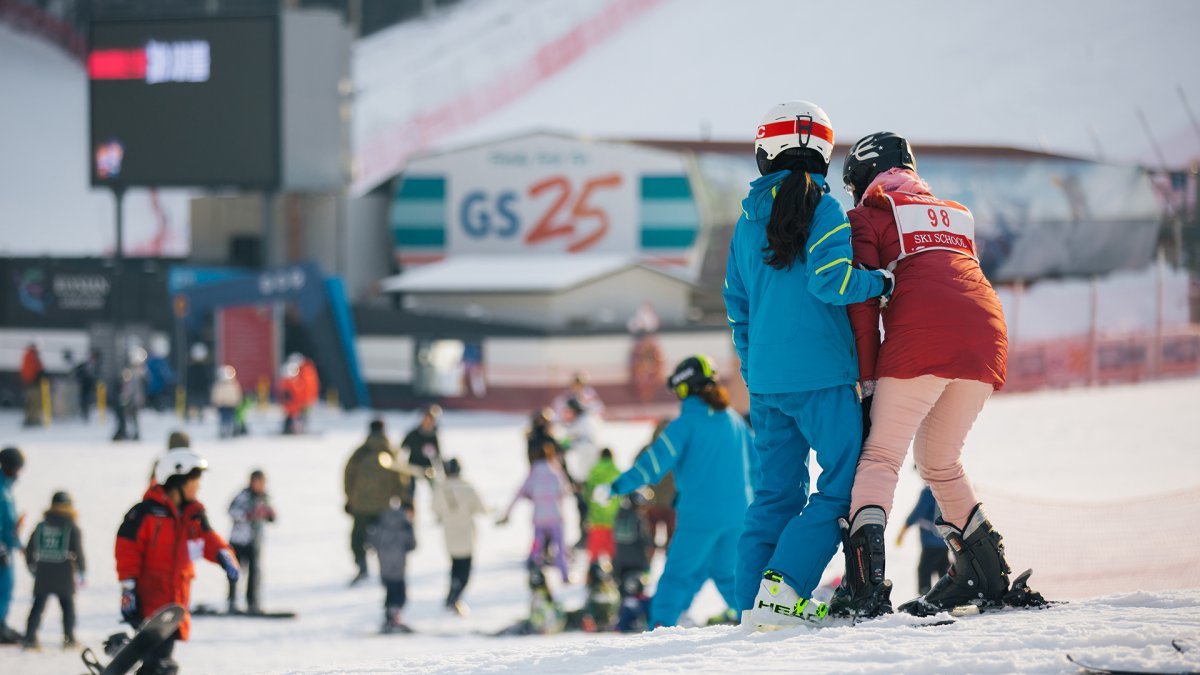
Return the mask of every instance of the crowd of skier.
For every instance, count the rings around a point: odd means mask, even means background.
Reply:
[[[850,146],[842,179],[856,206],[847,214],[830,194],[827,175],[833,150],[833,127],[819,106],[798,100],[773,107],[757,130],[755,150],[761,177],[752,182],[730,245],[723,293],[750,403],[747,416],[734,411],[714,359],[699,354],[680,361],[665,384],[679,402],[678,415],[661,423],[629,467],[600,441],[605,407],[582,373],[550,406],[532,412],[526,436],[528,472],[496,520],[503,527],[523,499],[531,503],[532,535],[527,559],[530,611],[502,634],[638,630],[678,624],[705,581],[712,580],[729,608],[711,621],[777,627],[846,618],[857,621],[893,612],[884,533],[900,471],[911,443],[917,469],[927,487],[905,525],[921,528],[920,596],[895,608],[921,617],[971,604],[985,608],[1042,602],[1020,577],[1012,581],[1000,535],[986,516],[960,461],[965,437],[993,391],[1005,383],[1007,340],[1000,302],[979,266],[968,207],[936,197],[917,173],[915,153],[904,138],[886,131],[869,135]],[[446,456],[438,435],[441,410],[435,405],[422,410],[419,423],[395,445],[378,419],[344,466],[344,488],[356,585],[370,579],[370,555],[378,559],[385,633],[412,631],[405,620],[407,556],[416,546],[416,490],[428,489],[432,511],[444,532],[447,567],[446,611],[465,615],[479,519],[491,515],[458,459]],[[228,509],[234,523],[229,543],[213,530],[196,495],[207,463],[180,432],[172,434],[145,493],[123,520],[115,544],[122,616],[135,627],[166,603],[188,606],[193,558],[215,562],[229,578],[228,613],[259,613],[263,528],[275,519],[262,472],[255,472]],[[69,494],[55,493],[43,520],[23,545],[10,487],[24,465],[18,449],[0,452],[0,620],[5,619],[19,550],[36,578],[34,604],[23,636],[3,623],[1,639],[37,648],[37,628],[50,595],[61,603],[66,642],[73,645],[73,597],[87,570]],[[316,391],[298,360],[284,367],[285,434],[299,430]],[[223,368],[208,397],[218,407],[222,437],[238,434],[242,391],[231,368]],[[173,636],[144,657],[142,673],[173,672],[172,645],[191,631],[186,615]],[[819,598],[818,583],[841,545],[846,568],[827,602]],[[565,611],[558,588],[583,583],[585,605]],[[578,513],[579,533],[566,531],[568,508]],[[658,551],[666,551],[660,576],[649,578]],[[809,451],[822,470],[810,486]],[[245,610],[238,607],[236,589],[245,575]]]

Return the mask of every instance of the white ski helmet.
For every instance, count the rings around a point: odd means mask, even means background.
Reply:
[[[168,480],[175,476],[185,476],[198,469],[202,471],[208,468],[208,462],[189,447],[179,447],[168,450],[156,463],[154,473],[156,484],[165,485]]]
[[[827,114],[818,106],[812,102],[797,100],[782,103],[772,107],[764,116],[756,131],[755,150],[760,172],[764,174],[772,172],[773,160],[782,155],[810,156],[811,162],[810,167],[813,172],[825,174],[832,156],[834,144],[834,132]]]

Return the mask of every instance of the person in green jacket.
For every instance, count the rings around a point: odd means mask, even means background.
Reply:
[[[620,506],[620,501],[611,494],[611,484],[623,473],[615,466],[611,449],[606,448],[601,451],[599,460],[591,469],[585,483],[585,492],[589,500],[587,515],[587,545],[590,562],[595,562],[602,556],[606,556],[611,561],[615,555],[615,545],[613,535],[613,525]]]
[[[387,439],[382,420],[371,421],[367,439],[353,454],[347,463],[344,476],[344,486],[346,497],[346,512],[354,518],[351,536],[351,546],[358,572],[351,585],[357,584],[367,578],[367,565],[366,548],[368,531],[388,509],[392,497],[399,497],[411,517],[412,506],[410,485],[413,473],[406,463],[400,460]]]

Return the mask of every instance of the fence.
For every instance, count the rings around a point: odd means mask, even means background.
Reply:
[[[1100,503],[1070,503],[1027,499],[987,489],[977,489],[990,519],[1003,535],[1007,558],[1017,573],[1029,567],[1035,571],[1030,585],[1051,599],[1066,599],[1098,596],[1124,592],[1200,588],[1200,529],[1195,521],[1200,512],[1200,487],[1153,496]]]

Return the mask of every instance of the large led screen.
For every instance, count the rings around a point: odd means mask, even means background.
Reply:
[[[277,16],[195,19],[94,21],[87,64],[90,88],[90,132],[89,163],[93,185],[273,188],[278,185],[280,170],[279,36]]]

